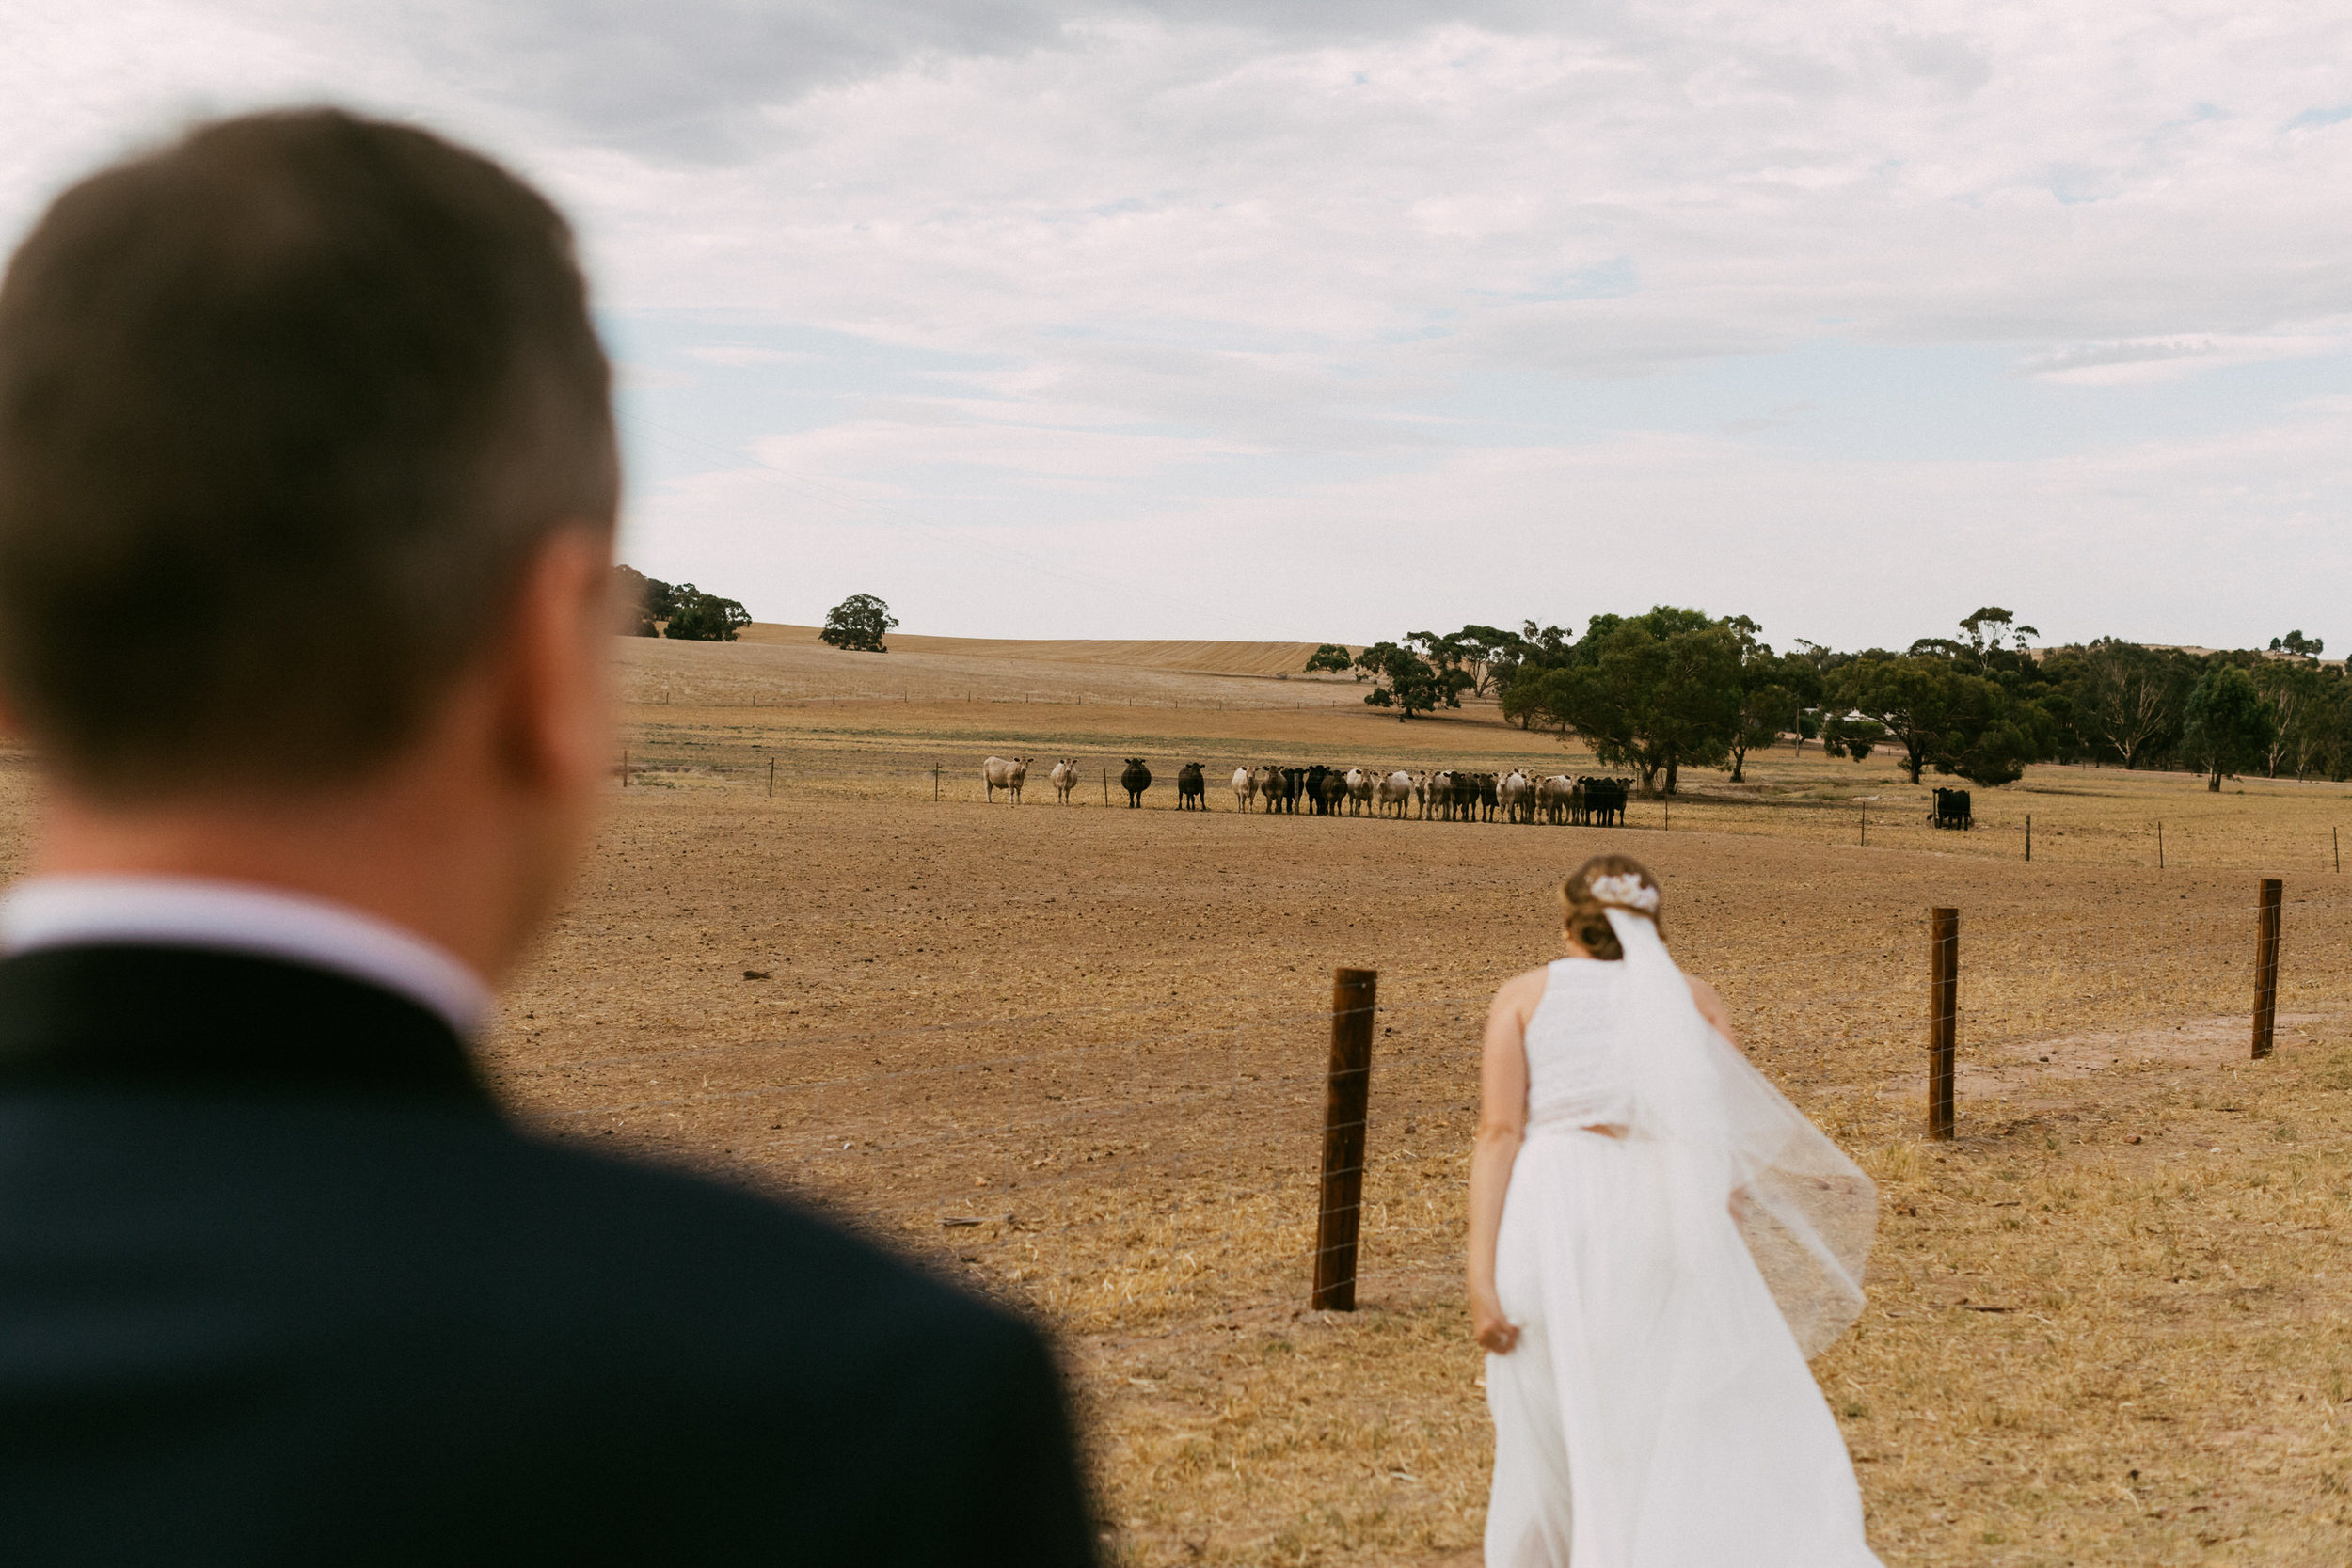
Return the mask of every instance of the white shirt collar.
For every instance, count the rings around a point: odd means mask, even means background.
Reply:
[[[481,978],[447,950],[405,928],[342,904],[262,885],[190,877],[123,874],[78,874],[40,877],[21,881],[0,895],[0,951],[14,953],[67,946],[122,944],[200,948],[273,958],[334,972],[392,991],[434,1011],[462,1036],[476,1031],[489,1016],[495,997]]]

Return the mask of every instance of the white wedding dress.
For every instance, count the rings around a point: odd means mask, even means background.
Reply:
[[[1556,961],[1526,1032],[1530,1128],[1512,1169],[1499,1238],[1496,1286],[1505,1318],[1521,1331],[1513,1352],[1486,1358],[1497,1450],[1486,1538],[1486,1568],[1874,1568],[1850,1456],[1805,1361],[1859,1312],[1861,1265],[1876,1218],[1870,1182],[1703,1021],[1647,918],[1613,909],[1626,959]],[[1620,1138],[1582,1130],[1594,1124],[1626,1128]]]

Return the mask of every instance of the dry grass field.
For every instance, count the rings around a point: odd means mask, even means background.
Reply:
[[[1495,983],[1554,954],[1550,884],[1588,852],[1623,847],[1658,869],[1670,943],[1730,1002],[1753,1057],[1880,1180],[1883,1210],[1865,1320],[1816,1365],[1859,1464],[1874,1544],[1889,1564],[2340,1564],[2352,1560],[2352,1004],[2336,957],[2352,938],[2352,895],[2331,868],[2331,830],[2352,815],[2344,786],[2247,781],[2215,796],[2187,777],[2048,768],[1978,800],[1976,832],[1938,833],[1889,759],[1752,758],[1743,786],[1699,774],[1671,810],[1639,800],[1620,831],[1236,814],[1216,779],[1245,760],[1590,769],[1590,761],[1474,708],[1405,725],[1362,705],[1355,684],[914,647],[848,656],[812,644],[622,642],[629,761],[594,862],[486,1050],[516,1113],[552,1134],[796,1191],[1056,1326],[1071,1358],[1116,1560],[1133,1563],[1472,1563],[1481,1526],[1489,1433],[1457,1283],[1479,1017]],[[1359,1311],[1304,1311],[1331,969],[1380,970]],[[1961,1138],[1920,1139],[1928,912],[1962,909]],[[2256,876],[2287,880],[2279,1052],[2247,1059]],[[1093,784],[1059,808],[1037,768],[1021,808],[980,803],[981,756],[1080,757]],[[1104,809],[1100,771],[1136,754],[1161,775],[1146,810]],[[1174,765],[1211,764],[1210,814],[1173,812]]]

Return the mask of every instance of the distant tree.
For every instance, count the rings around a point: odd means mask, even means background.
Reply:
[[[1482,698],[1496,695],[1502,676],[1518,663],[1526,644],[1519,634],[1493,626],[1470,625],[1442,637],[1427,632],[1411,633],[1406,641],[1420,650],[1438,669],[1458,669],[1470,677],[1469,694]]]
[[[1323,643],[1306,662],[1305,673],[1346,673],[1353,667],[1353,660],[1346,648],[1339,644]]]
[[[739,602],[704,593],[691,584],[679,584],[669,592],[668,614],[661,632],[668,639],[712,641],[735,641],[740,628],[750,624],[751,616]]]
[[[2325,669],[2315,700],[2307,706],[2300,727],[2303,739],[2296,760],[2297,778],[2315,772],[2338,781],[2352,775],[2352,682],[2342,668]]]
[[[2283,638],[2273,638],[2269,644],[2270,651],[2279,651],[2309,658],[2316,658],[2324,652],[2324,641],[2316,638],[2306,639],[2298,629],[2290,632]]]
[[[669,618],[675,591],[671,585],[650,578],[625,563],[613,567],[613,596],[628,635],[657,637],[660,632],[660,623]]]
[[[1460,670],[1440,670],[1413,649],[1391,641],[1370,645],[1353,663],[1376,683],[1363,700],[1370,705],[1398,707],[1400,721],[1435,710],[1436,706],[1459,707],[1459,694],[1470,678]]]
[[[1785,731],[1795,728],[1799,721],[1799,700],[1788,688],[1775,684],[1743,687],[1734,723],[1729,747],[1732,783],[1743,783],[1744,759],[1751,750],[1769,750]]]
[[[819,640],[833,646],[846,650],[887,653],[883,636],[901,624],[890,614],[887,604],[874,594],[854,594],[829,610]]]
[[[2224,776],[2236,776],[2261,765],[2273,736],[2276,722],[2251,675],[2244,668],[2217,660],[2209,665],[2185,703],[2182,752],[2208,775],[2208,789],[2218,793]]]
[[[1982,607],[1959,623],[1979,672],[1986,667],[1990,654],[2000,649],[2005,635],[2013,641],[2014,651],[2021,653],[2027,651],[2030,639],[2041,635],[2035,626],[2017,625],[2011,612],[1999,607]]]
[[[1823,684],[1812,662],[1800,656],[1778,656],[1758,639],[1759,626],[1747,616],[1730,616],[1723,624],[1738,637],[1740,651],[1738,709],[1729,739],[1730,782],[1744,783],[1744,761],[1750,751],[1769,750],[1785,731],[1794,730],[1803,738],[1808,732],[1804,713],[1808,705],[1820,697]]]
[[[1885,725],[1856,712],[1825,714],[1820,720],[1819,727],[1825,753],[1832,757],[1846,756],[1858,763],[1867,760],[1878,746],[1889,738]]]
[[[1496,659],[1493,670],[1494,686],[1505,719],[1518,723],[1523,730],[1531,727],[1535,716],[1532,700],[1534,679],[1549,671],[1565,667],[1573,659],[1574,639],[1565,626],[1541,625],[1530,619],[1524,623],[1508,654]]]
[[[2270,716],[2271,733],[2261,762],[2267,776],[2277,778],[2282,767],[2299,775],[2303,770],[2297,760],[2312,746],[2314,724],[2322,720],[2328,683],[2316,664],[2300,657],[2290,660],[2264,660],[2248,671]]]
[[[1740,697],[1741,632],[1695,610],[1661,606],[1639,617],[1595,616],[1565,665],[1513,683],[1514,705],[1584,741],[1602,764],[1636,768],[1645,794],[1676,793],[1682,767],[1723,767],[1727,761]]]
[[[1910,782],[1915,785],[1942,738],[1949,690],[1947,678],[1952,673],[1945,660],[1923,655],[1907,655],[1899,658],[1863,657],[1842,671],[1836,689],[1837,696],[1853,710],[1882,725],[1885,738],[1903,752],[1903,768]]]
[[[2051,671],[2068,703],[2068,713],[2076,735],[2094,749],[2111,752],[2127,769],[2145,765],[2151,757],[2170,748],[2179,738],[2185,701],[2201,672],[2196,660],[2172,651],[2152,649],[2112,638],[2102,638],[2084,647],[2065,649],[2052,656]]]
[[[1853,709],[1883,725],[1890,742],[1903,750],[1903,769],[1915,785],[1927,767],[1990,786],[2013,782],[2041,749],[2042,733],[2048,728],[2047,716],[2011,695],[1999,682],[1968,673],[1954,659],[1927,654],[1890,658],[1865,657],[1837,672],[1835,693]]]

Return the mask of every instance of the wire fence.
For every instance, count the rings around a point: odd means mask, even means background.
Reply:
[[[1503,732],[1447,732],[1442,755],[1422,749],[1438,732],[1367,732],[1343,752],[1325,740],[1239,740],[1222,721],[1186,717],[1219,705],[1184,700],[1184,712],[1135,710],[1134,722],[1101,722],[1102,705],[976,704],[970,723],[936,715],[915,727],[845,705],[831,721],[778,726],[746,711],[683,711],[676,720],[640,717],[613,768],[621,789],[697,793],[703,799],[774,799],[783,810],[815,801],[856,801],[878,806],[1009,804],[1008,792],[986,784],[981,762],[992,753],[1029,759],[1019,812],[1074,808],[1073,825],[1100,810],[1128,810],[1120,778],[1126,756],[1144,755],[1154,776],[1136,819],[1155,822],[1179,809],[1178,768],[1199,762],[1206,773],[1200,809],[1220,816],[1268,816],[1263,798],[1242,802],[1231,784],[1235,768],[1323,763],[1341,772],[1357,768],[1376,781],[1399,771],[1422,779],[1438,770],[1549,778],[1609,770],[1576,752],[1533,757]],[[1811,775],[1746,790],[1685,779],[1697,792],[1664,799],[1632,795],[1617,826],[1631,832],[1801,839],[1853,850],[1950,854],[2041,867],[2107,866],[2195,874],[2263,869],[2342,875],[2342,785],[2252,780],[2257,793],[2215,795],[2138,774],[2118,785],[2143,793],[2093,797],[2066,779],[2049,779],[2042,788],[1980,793],[1974,829],[1958,832],[1934,826],[1931,790],[1878,778],[1874,795],[1857,801],[1836,779]],[[1512,822],[1501,803],[1449,819],[1409,798],[1399,807],[1381,803],[1375,799],[1339,802],[1327,817],[1303,799],[1280,821],[1354,832],[1524,832],[1535,843],[1593,830],[1581,822]],[[1047,779],[1055,761],[1074,760],[1078,782],[1060,795]]]
[[[757,1181],[803,1196],[900,1249],[1079,1332],[1145,1332],[1255,1309],[1303,1307],[1312,1275],[1332,1010],[1309,1004],[1278,1010],[1232,997],[1178,997],[1160,1004],[1011,1012],[956,1023],[779,1035],[760,1041],[590,1053],[568,1064],[563,1085],[533,1093],[540,1123],[559,1138],[683,1144]],[[2172,1036],[2196,1026],[2202,1053],[2245,1051],[2229,1032],[2251,1017],[2259,902],[2114,918],[1962,917],[1959,967],[1960,1135],[1970,1136],[1988,1071],[2026,1075],[1997,1085],[2004,1117],[2055,1096],[2100,1095],[2098,1071],[2165,1058]],[[1753,1059],[1836,1137],[1865,1143],[1916,1133],[1925,1118],[1929,979],[1927,911],[1879,943],[1780,957],[1720,951],[1687,960],[1729,997]],[[1360,1289],[1378,1297],[1452,1291],[1461,1272],[1464,1184],[1478,1106],[1479,1037],[1488,1000],[1436,970],[1386,975],[1375,1022],[1361,1202]],[[2277,1008],[2286,1024],[2344,1016],[2346,998],[2325,955],[2352,934],[2352,901],[2307,892],[2285,898]],[[2054,1056],[2070,1076],[2034,1078]]]

